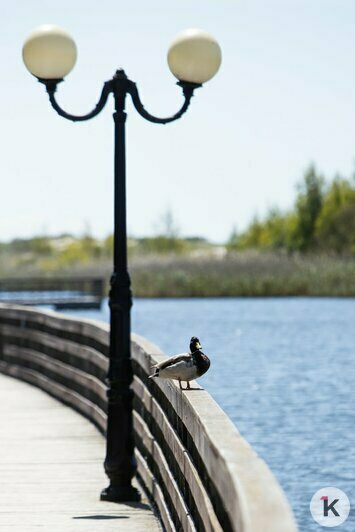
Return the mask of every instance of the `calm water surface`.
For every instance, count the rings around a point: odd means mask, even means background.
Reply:
[[[323,530],[310,516],[309,503],[313,493],[322,487],[333,486],[345,490],[355,510],[355,416],[354,412],[355,396],[355,299],[302,298],[268,299],[231,298],[225,299],[137,299],[133,308],[133,330],[160,346],[165,353],[171,355],[187,350],[190,336],[199,336],[205,352],[211,357],[211,369],[200,381],[232,419],[239,430],[271,468],[286,492],[302,532]],[[108,321],[108,308],[105,300],[101,311],[71,311],[67,313]],[[353,509],[350,518],[336,530],[350,532],[355,532],[355,515]]]

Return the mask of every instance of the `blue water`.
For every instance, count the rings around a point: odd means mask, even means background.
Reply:
[[[90,295],[88,294],[83,294],[81,291],[67,290],[35,291],[25,290],[20,291],[0,291],[0,302],[5,303],[9,300],[12,302],[27,300],[40,300],[44,303],[54,299],[61,300],[64,302],[69,298],[78,297],[76,296]]]
[[[355,411],[355,299],[301,298],[233,298],[228,299],[140,299],[135,301],[132,320],[133,330],[154,342],[170,355],[187,350],[190,336],[199,336],[205,352],[211,357],[211,369],[200,381],[232,419],[241,433],[269,465],[285,491],[302,532],[324,530],[310,517],[309,506],[311,497],[320,488],[330,486],[339,488],[346,492],[355,509]],[[67,313],[109,321],[108,306],[106,300],[101,311],[68,311]],[[355,532],[355,513],[351,512],[350,518],[336,530],[350,532]]]

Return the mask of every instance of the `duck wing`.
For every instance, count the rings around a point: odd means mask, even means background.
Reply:
[[[192,360],[190,359],[192,358],[190,354],[184,353],[185,354],[181,354],[173,356],[162,362],[154,366],[156,368],[161,370],[183,361],[187,362]]]

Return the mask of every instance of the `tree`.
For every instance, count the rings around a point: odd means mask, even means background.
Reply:
[[[248,248],[256,248],[261,247],[262,242],[263,224],[256,215],[254,217],[249,227],[246,232],[241,235],[239,240],[240,244],[240,247],[245,249]]]
[[[292,239],[294,247],[302,251],[308,251],[316,247],[316,227],[317,219],[322,208],[324,189],[324,180],[322,176],[317,173],[315,168],[312,164],[306,172],[303,182],[299,187],[299,191],[296,200],[295,210],[297,218],[294,235]]]
[[[263,225],[263,230],[261,236],[261,243],[262,247],[269,249],[281,249],[286,247],[287,237],[287,215],[281,213],[279,209],[275,208],[271,208],[267,216]]]
[[[349,181],[338,176],[336,176],[329,188],[324,198],[323,206],[317,221],[316,228],[316,233],[319,245],[322,249],[331,250],[340,253],[355,253],[355,189]]]
[[[236,226],[234,226],[231,233],[226,245],[227,251],[231,251],[231,252],[239,249],[239,234],[237,230]]]

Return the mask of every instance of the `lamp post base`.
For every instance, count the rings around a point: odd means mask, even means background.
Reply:
[[[139,491],[135,488],[131,486],[127,487],[122,487],[114,486],[110,485],[101,492],[100,497],[100,501],[119,502],[140,502],[141,498]]]

